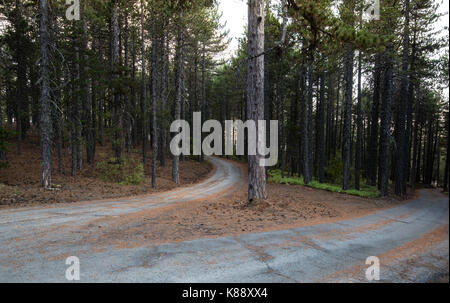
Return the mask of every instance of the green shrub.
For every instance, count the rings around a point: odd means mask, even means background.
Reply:
[[[106,181],[119,183],[123,185],[133,185],[140,184],[145,180],[144,169],[143,164],[133,158],[125,159],[125,158],[120,162],[113,158],[101,160],[97,164],[97,173],[100,178]]]
[[[328,165],[325,169],[325,174],[326,178],[330,183],[337,184],[342,182],[343,174],[343,164],[341,154],[340,150],[339,152],[338,150],[336,156],[332,159],[330,160]]]
[[[324,183],[320,183],[314,180],[307,185],[307,186],[318,189],[341,193],[358,196],[370,198],[375,198],[381,196],[377,188],[372,186],[364,185],[361,186],[361,190],[352,189],[343,191],[341,185]],[[295,177],[289,177],[281,178],[281,170],[270,170],[268,180],[275,183],[282,184],[305,185],[303,178]]]
[[[3,128],[0,128],[0,169],[8,167],[9,163],[6,160],[2,159],[1,155],[4,154],[10,150],[8,148],[12,145],[7,141],[10,141],[14,136],[14,132]]]

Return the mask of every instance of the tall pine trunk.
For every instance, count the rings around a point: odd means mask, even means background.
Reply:
[[[351,150],[352,140],[351,131],[352,109],[353,85],[353,71],[354,51],[352,46],[348,43],[345,58],[345,86],[344,109],[344,118],[343,141],[343,161],[344,165],[343,178],[343,190],[348,190],[350,186],[350,182]]]
[[[313,167],[312,154],[312,109],[313,81],[313,75],[312,66],[313,58],[311,58],[311,61],[307,69],[306,75],[307,79],[307,89],[306,84],[304,92],[305,96],[305,105],[303,111],[303,150],[303,170],[304,182],[307,186],[312,180],[312,171]]]
[[[407,177],[405,174],[407,163],[407,158],[408,154],[407,150],[408,146],[406,137],[410,135],[406,133],[406,114],[407,108],[408,86],[408,80],[409,50],[409,0],[406,0],[405,15],[405,27],[403,37],[403,46],[402,69],[401,74],[400,97],[397,113],[396,138],[395,167],[395,195],[402,196],[406,194],[406,181]]]
[[[360,179],[361,163],[362,141],[363,133],[362,135],[363,128],[361,108],[362,106],[362,93],[361,88],[362,82],[361,84],[362,78],[362,54],[359,50],[358,61],[358,89],[357,114],[356,112],[357,118],[357,131],[356,140],[355,163],[355,188],[360,191]]]
[[[183,61],[183,35],[182,28],[180,24],[178,24],[178,29],[176,55],[176,63],[175,61],[176,67],[176,93],[174,105],[174,120],[181,120],[181,103],[182,95]],[[179,163],[180,157],[177,155],[173,155],[172,164],[172,179],[176,184],[180,184],[179,173]],[[179,14],[179,22],[181,22],[183,16],[182,11]]]
[[[52,129],[50,99],[50,89],[49,60],[49,56],[48,52],[49,42],[48,13],[48,0],[40,0],[40,7],[41,16],[40,21],[40,58],[41,69],[40,78],[41,84],[40,107],[41,107],[40,114],[40,130],[42,154],[42,186],[45,188],[50,188],[52,183],[51,177],[52,163]]]
[[[156,32],[156,25],[155,14],[156,13],[152,12],[152,64],[151,68],[152,78],[152,100],[151,119],[151,123],[152,131],[151,129],[152,141],[152,163],[151,167],[152,183],[152,187],[156,189],[156,166],[158,142],[157,122],[156,117],[157,95],[157,68],[156,64],[157,58],[157,51],[156,47],[157,43]],[[154,2],[152,0],[152,5]],[[151,8],[154,10],[154,7]]]
[[[384,81],[382,97],[382,104],[380,138],[380,153],[379,151],[380,159],[379,184],[380,190],[382,196],[387,196],[389,192],[390,160],[391,156],[390,150],[391,142],[391,136],[390,132],[391,124],[391,113],[393,89],[392,79],[393,69],[392,63],[393,49],[392,43],[389,43],[385,52],[385,64]]]
[[[146,57],[145,59],[146,54],[145,50],[144,19],[144,5],[143,0],[141,0],[141,44],[142,42],[141,51],[141,85],[140,98],[141,120],[142,142],[142,158],[144,166],[147,162],[147,143],[148,139],[147,130],[147,102],[146,79]]]
[[[264,51],[264,0],[248,0],[248,54],[249,58],[248,62],[247,99],[247,118],[254,121],[256,125],[256,142],[260,142],[260,136],[266,135],[259,132],[258,120],[264,120],[264,55],[262,55]],[[260,162],[264,157],[260,155],[258,149],[255,155],[248,155],[248,198],[249,202],[256,200],[267,198],[266,185],[266,174],[265,167],[261,166]]]
[[[83,102],[84,129],[86,149],[86,160],[88,164],[94,164],[94,159],[95,141],[93,140],[92,117],[92,110],[90,88],[89,82],[88,55],[88,32],[86,16],[85,7],[85,2],[83,2],[82,15],[82,26],[83,32],[82,37],[83,59],[82,63],[83,69],[82,67],[83,76],[82,82],[83,90],[82,95],[84,99]]]
[[[324,169],[325,163],[325,149],[324,151],[325,143],[324,132],[325,122],[324,118],[325,114],[325,72],[321,72],[320,76],[319,100],[318,109],[317,116],[318,114],[317,123],[317,146],[318,168],[319,182],[324,184],[325,180],[325,173]]]

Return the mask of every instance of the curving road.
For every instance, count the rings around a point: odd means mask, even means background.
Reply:
[[[81,274],[81,282],[366,282],[366,257],[377,256],[380,261],[380,282],[423,282],[432,281],[449,271],[449,203],[448,198],[435,191],[424,190],[416,201],[364,217],[339,222],[271,232],[259,233],[213,239],[205,239],[132,248],[105,247],[101,249],[95,248],[91,244],[75,245],[65,240],[83,239],[83,227],[100,217],[113,221],[121,215],[192,200],[205,199],[214,195],[225,195],[238,188],[246,175],[230,162],[215,158],[208,159],[216,166],[215,173],[207,180],[191,187],[181,188],[170,192],[113,201],[88,202],[66,205],[6,210],[0,210],[0,282],[65,282],[66,257],[79,254]]]

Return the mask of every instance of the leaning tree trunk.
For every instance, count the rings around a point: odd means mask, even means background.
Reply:
[[[52,151],[52,125],[51,118],[50,95],[49,57],[48,53],[49,39],[48,16],[48,0],[40,0],[40,7],[41,14],[40,25],[40,54],[41,72],[40,76],[41,86],[40,104],[41,108],[40,113],[40,129],[42,153],[42,185],[45,189],[51,187]]]
[[[264,26],[264,0],[249,0],[248,3],[248,69],[247,92],[248,95],[247,114],[249,120],[253,120],[256,124],[256,142],[260,142],[265,134],[260,133],[258,125],[258,120],[264,120]],[[248,155],[248,198],[249,202],[260,199],[267,199],[266,184],[266,174],[265,169],[259,162],[265,158],[259,154],[258,148],[255,155]]]

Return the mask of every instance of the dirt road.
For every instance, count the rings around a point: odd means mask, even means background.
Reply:
[[[203,239],[137,247],[100,246],[82,240],[87,232],[91,233],[103,226],[90,226],[91,222],[105,217],[104,224],[108,224],[122,215],[187,201],[229,194],[245,181],[243,172],[229,162],[212,158],[216,171],[208,180],[196,185],[165,193],[114,201],[104,201],[0,211],[0,282],[66,282],[66,257],[77,256],[80,261],[81,282],[366,282],[366,257],[375,256],[380,259],[380,279],[385,282],[426,282],[448,273],[449,261],[449,205],[448,198],[435,191],[425,190],[421,192],[419,199],[404,205],[367,216],[345,221],[270,232],[249,234],[213,239]]]

